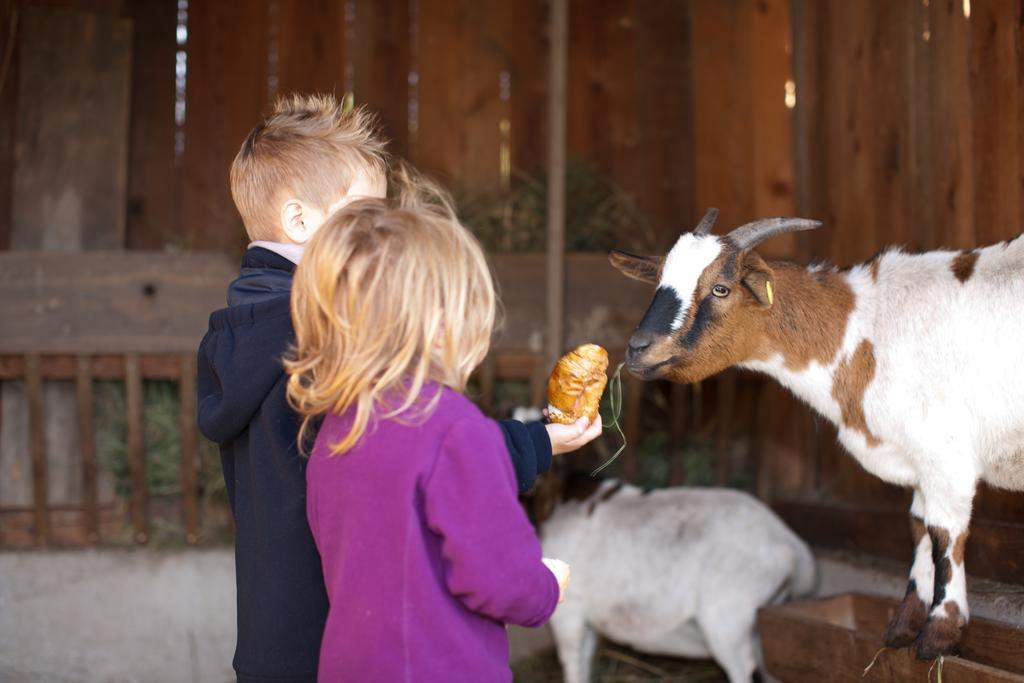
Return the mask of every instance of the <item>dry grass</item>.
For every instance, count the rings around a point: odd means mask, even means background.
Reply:
[[[591,164],[580,159],[570,159],[566,173],[566,216],[565,235],[567,251],[605,251],[614,248],[642,251],[653,248],[657,235],[649,222],[637,208],[631,196]],[[490,252],[542,252],[546,245],[547,186],[545,177],[518,173],[512,176],[509,188],[464,188],[455,192],[460,217]]]
[[[721,683],[727,681],[725,674],[712,660],[691,660],[642,654],[620,645],[601,640],[594,660],[591,678],[591,683],[633,683],[657,681],[668,683]],[[553,647],[514,663],[512,667],[515,683],[562,683],[562,670]]]

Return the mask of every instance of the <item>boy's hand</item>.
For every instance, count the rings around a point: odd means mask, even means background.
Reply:
[[[571,571],[569,565],[565,562],[561,560],[549,558],[541,558],[544,564],[555,577],[559,586],[559,603],[563,602],[565,598],[565,593],[570,580]]]
[[[599,414],[592,423],[584,416],[572,425],[564,425],[556,423],[550,423],[545,425],[552,447],[552,454],[558,455],[576,450],[597,438],[602,433],[602,421]]]

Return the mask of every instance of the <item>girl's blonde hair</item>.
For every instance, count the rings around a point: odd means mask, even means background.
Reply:
[[[334,455],[351,450],[366,431],[372,412],[383,418],[429,415],[440,397],[441,391],[423,391],[429,382],[463,392],[470,374],[488,352],[497,306],[491,274],[479,243],[458,221],[446,195],[427,182],[399,170],[402,191],[396,200],[366,199],[353,202],[329,218],[311,240],[295,273],[291,303],[296,342],[284,365],[289,375],[287,390],[289,402],[304,418],[298,441],[304,446],[311,420],[328,413],[340,414],[353,409],[351,428],[340,441],[329,445]]]

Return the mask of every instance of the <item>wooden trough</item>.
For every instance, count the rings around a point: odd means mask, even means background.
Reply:
[[[936,679],[938,665],[916,660],[913,648],[887,649],[879,653],[869,671],[863,673],[882,646],[882,636],[898,605],[895,600],[858,593],[847,593],[825,599],[802,601],[761,609],[758,622],[766,668],[773,676],[787,683],[819,683],[823,681],[907,681],[922,682]],[[975,617],[965,631],[959,657],[945,657],[942,663],[941,683],[1024,683],[1024,629]]]

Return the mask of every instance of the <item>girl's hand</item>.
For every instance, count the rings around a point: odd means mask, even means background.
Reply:
[[[571,571],[569,565],[565,562],[561,560],[549,558],[541,558],[544,564],[555,577],[559,586],[559,603],[563,602],[565,598],[565,593],[570,580]]]
[[[576,450],[597,438],[602,433],[602,421],[599,414],[592,423],[584,416],[572,425],[564,425],[556,423],[550,423],[545,425],[552,447],[552,454],[559,455]]]

